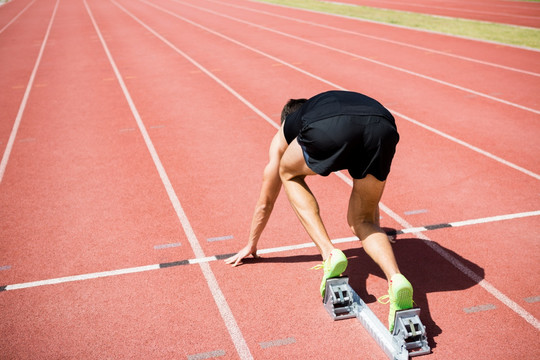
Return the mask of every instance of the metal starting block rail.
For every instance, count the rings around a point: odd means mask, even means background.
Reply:
[[[323,302],[326,309],[334,321],[356,317],[370,334],[385,353],[390,360],[406,360],[410,357],[428,354],[432,351],[427,342],[427,338],[425,328],[419,319],[420,309],[416,308],[406,310],[396,311],[395,323],[393,333],[390,333],[388,330],[350,286],[348,282],[348,277],[329,278],[326,282],[325,296]]]

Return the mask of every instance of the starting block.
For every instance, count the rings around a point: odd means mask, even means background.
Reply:
[[[326,282],[325,296],[323,302],[325,308],[334,321],[356,317],[370,334],[385,353],[390,360],[408,360],[410,357],[429,354],[431,350],[427,342],[427,338],[425,328],[419,319],[420,309],[416,308],[406,310],[396,311],[394,329],[391,334],[388,330],[369,308],[348,283],[348,277],[329,278]]]

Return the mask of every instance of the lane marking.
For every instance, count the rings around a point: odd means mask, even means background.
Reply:
[[[0,271],[6,271],[11,269],[11,266],[10,265],[6,265],[4,266],[0,266]]]
[[[485,305],[474,306],[476,307],[465,308],[463,309],[465,313],[469,313],[467,314],[481,312],[496,309],[496,306],[492,304],[483,304]]]
[[[535,296],[534,297],[530,297],[523,299],[528,303],[533,303],[540,302],[540,296]]]
[[[38,69],[50,34],[53,22],[54,21],[60,0],[57,0],[54,8],[43,40],[33,69],[31,74],[17,114],[14,123],[12,130],[1,161],[0,162],[0,182],[1,184],[7,165],[23,115],[33,86],[36,75]]]
[[[10,21],[1,29],[0,30],[0,34],[5,30],[21,16],[36,0],[33,0],[28,4]]]
[[[426,75],[422,74],[380,61],[331,46],[327,45],[311,40],[254,23],[216,12],[208,9],[185,3],[179,0],[171,0],[184,5],[188,6],[222,17],[241,23],[274,33],[328,50],[340,53],[349,56],[355,57],[375,64],[427,80],[449,87],[482,97],[497,102],[540,115],[540,110],[532,108],[499,98],[452,83]]]
[[[227,355],[225,354],[227,353],[223,350],[217,350],[215,351],[214,351],[202,353],[192,355],[188,355],[187,359],[190,360],[201,360],[219,357]]]
[[[313,26],[340,32],[375,40],[424,51],[431,54],[432,53],[471,62],[477,63],[502,69],[521,73],[533,76],[540,77],[540,73],[533,72],[493,63],[472,58],[451,53],[448,51],[441,51],[408,43],[362,33],[355,31],[335,27],[314,22],[277,14],[270,12],[250,8],[243,6],[225,3],[213,0],[206,0],[208,1],[231,7],[243,9],[249,11],[267,15]],[[360,23],[364,19],[356,18]],[[358,60],[356,57],[354,60]],[[335,16],[339,16],[337,15],[333,14]]]
[[[13,290],[17,290],[49,285],[55,285],[70,282],[81,281],[128,274],[137,273],[160,269],[160,264],[155,264],[153,265],[149,265],[115,270],[84,274],[72,276],[68,276],[50,279],[29,282],[10,285],[4,287],[4,291]]]
[[[26,138],[22,139],[19,139],[18,142],[20,143],[29,142],[33,142],[37,139],[33,138]]]
[[[426,213],[429,211],[426,209],[417,209],[419,210],[415,210],[405,211],[404,214],[407,215],[414,215],[419,214]]]
[[[177,242],[179,243],[172,243],[157,245],[154,246],[154,249],[158,250],[163,249],[171,248],[176,247],[180,247],[181,245],[181,243]]]
[[[229,236],[225,236],[209,238],[206,240],[209,242],[223,241],[226,240],[233,239],[233,236],[231,235],[227,235]]]
[[[238,45],[266,57],[282,64],[305,75],[320,81],[336,89],[347,90],[347,89],[300,68],[259,50],[205,27],[168,10],[143,0],[138,0],[144,3],[170,15]],[[392,113],[401,118],[449,140],[465,147],[471,150],[534,178],[540,181],[540,175],[508,161],[459,139],[409,117],[395,110],[388,108]],[[232,89],[218,78],[187,55],[179,50],[171,43],[160,35],[151,30],[148,26],[137,19],[139,23],[184,57],[225,88],[275,128],[281,127],[265,114]],[[256,23],[252,26],[259,26]],[[134,15],[130,15],[135,19]]]
[[[262,349],[266,349],[272,347],[282,346],[292,344],[296,342],[296,339],[293,337],[289,337],[287,338],[264,342],[260,342],[259,344]]]
[[[142,135],[148,150],[152,158],[157,171],[165,188],[171,203],[175,211],[194,253],[197,258],[205,257],[204,252],[184,211],[169,178],[143,122],[117,66],[88,5],[86,0],[83,0],[84,4],[109,61],[135,120]],[[230,336],[241,359],[253,359],[253,358],[241,331],[208,263],[198,263],[222,318],[226,326]],[[117,6],[119,5],[113,1]]]
[[[229,253],[211,256],[207,256],[164,263],[115,270],[84,274],[30,282],[9,285],[0,287],[0,291],[7,291],[23,289],[41,286],[50,285],[108,277],[142,272],[179,266],[190,265],[212,262],[219,260],[223,260],[235,254],[236,253]],[[471,225],[502,221],[536,216],[540,216],[540,210],[529,212],[512,214],[448,223],[409,228],[388,232],[389,235],[416,233],[450,227],[471,226]],[[257,250],[259,255],[291,251],[316,247],[313,242]],[[358,237],[352,236],[351,237],[339,238],[331,240],[333,244],[340,244],[359,241]]]

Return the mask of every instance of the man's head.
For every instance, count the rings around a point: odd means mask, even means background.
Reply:
[[[283,108],[281,115],[281,121],[282,125],[288,115],[294,112],[300,108],[307,100],[308,99],[290,99]]]

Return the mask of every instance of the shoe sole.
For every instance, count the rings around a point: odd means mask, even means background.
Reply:
[[[398,290],[396,294],[396,310],[404,310],[412,308],[412,296],[413,294],[412,289],[408,288],[405,288]]]

